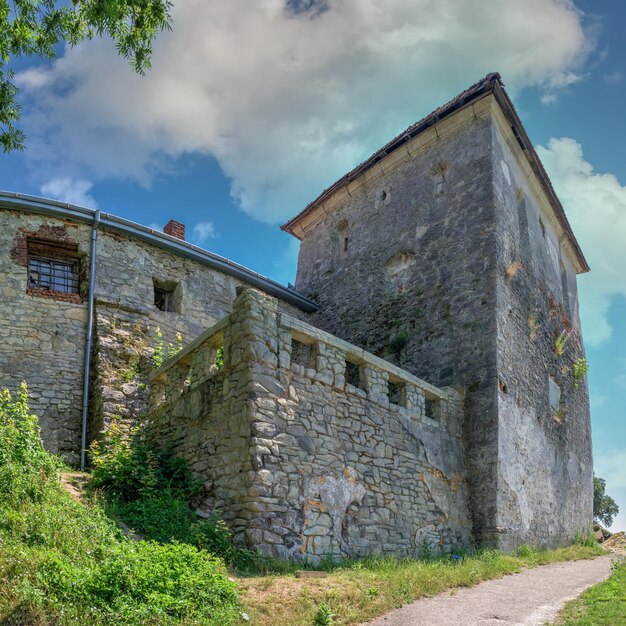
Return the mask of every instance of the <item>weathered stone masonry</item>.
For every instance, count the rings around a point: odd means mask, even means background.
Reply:
[[[0,364],[0,388],[16,389],[23,380],[28,383],[31,408],[39,416],[46,447],[72,463],[78,462],[81,446],[81,423],[89,264],[90,224],[57,216],[52,205],[47,215],[28,211],[28,201],[24,210],[10,210],[0,197]],[[89,441],[93,440],[116,419],[132,421],[147,410],[147,374],[153,368],[152,359],[156,329],[161,328],[164,345],[174,342],[178,332],[186,343],[228,313],[241,280],[193,260],[125,234],[101,226],[98,234],[96,262],[94,348],[92,357],[91,396],[89,418]],[[64,293],[48,289],[31,289],[28,283],[28,241],[56,246],[78,260],[79,293]],[[159,286],[170,287],[177,299],[166,312],[155,306],[155,289]],[[297,315],[302,313],[284,301],[280,306]]]
[[[589,407],[586,384],[574,389],[573,362],[584,357],[576,291],[576,273],[588,270],[553,190],[498,79],[492,75],[398,137],[324,193],[283,228],[302,239],[296,285],[301,292],[317,300],[321,306],[310,322],[383,357],[436,385],[450,385],[465,392],[464,460],[469,488],[475,541],[508,549],[523,541],[555,546],[590,525],[592,472]],[[570,333],[564,356],[555,353],[555,339],[563,332]],[[550,406],[550,385],[561,392],[558,409]]]
[[[316,559],[322,556],[362,556],[373,553],[412,555],[467,545],[470,535],[466,482],[461,457],[461,397],[451,389],[440,390],[365,351],[278,311],[276,300],[253,290],[242,290],[229,317],[201,335],[195,342],[152,375],[151,428],[159,440],[176,441],[176,449],[205,480],[205,508],[220,510],[241,542],[276,556]],[[294,346],[307,346],[310,357],[303,365],[294,361]],[[357,387],[346,380],[347,360],[359,369]],[[214,364],[218,347],[224,347],[224,366],[218,370]],[[434,404],[433,418],[425,416],[425,399]],[[389,403],[390,380],[399,403]]]

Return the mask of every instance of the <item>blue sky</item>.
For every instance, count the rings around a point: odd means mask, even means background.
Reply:
[[[581,309],[588,357],[596,470],[623,509],[614,527],[626,528],[626,423],[624,419],[626,384],[626,163],[624,158],[626,95],[626,7],[621,0],[509,0],[505,3],[470,0],[273,0],[263,2],[186,0],[175,7],[173,31],[162,35],[156,45],[152,71],[144,78],[133,75],[108,42],[95,40],[61,54],[53,64],[24,59],[15,65],[28,141],[27,152],[0,157],[0,185],[2,189],[52,197],[100,208],[145,224],[162,226],[171,216],[187,224],[189,240],[285,283],[294,280],[298,242],[278,229],[279,224],[302,209],[319,192],[397,133],[489,72],[499,70],[560,197],[593,271],[579,279]]]

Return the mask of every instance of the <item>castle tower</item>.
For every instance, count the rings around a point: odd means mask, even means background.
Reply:
[[[331,187],[282,228],[301,239],[296,289],[322,305],[311,321],[320,327],[389,360],[436,385],[454,387],[465,392],[463,443],[475,542],[510,550],[521,543],[557,546],[590,529],[592,509],[592,466],[588,393],[583,366],[584,353],[578,309],[576,275],[589,269],[561,206],[497,74],[492,74],[407,130]]]

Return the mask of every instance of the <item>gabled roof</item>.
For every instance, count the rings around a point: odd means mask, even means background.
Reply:
[[[436,123],[452,114],[466,105],[488,94],[493,94],[511,126],[520,146],[543,187],[557,219],[566,233],[583,272],[589,271],[589,267],[577,241],[561,204],[555,192],[548,176],[537,154],[505,89],[499,73],[492,73],[471,86],[446,104],[440,107],[418,122],[412,125],[377,151],[369,158],[338,180],[324,191],[301,212],[280,228],[299,238],[294,229],[300,220],[315,211],[321,204],[338,190],[353,181],[378,162]]]
[[[230,260],[210,252],[192,244],[162,232],[108,213],[53,200],[20,194],[13,192],[0,191],[0,209],[6,209],[46,215],[77,222],[92,224],[97,221],[99,226],[146,242],[177,255],[188,258],[219,271],[232,276],[271,295],[290,303],[307,312],[314,312],[320,307],[316,303],[289,287],[285,287],[274,281]]]

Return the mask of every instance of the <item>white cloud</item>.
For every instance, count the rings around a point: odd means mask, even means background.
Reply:
[[[192,232],[192,239],[197,243],[204,243],[210,239],[217,237],[217,233],[214,224],[211,222],[202,222],[195,225]]]
[[[626,530],[626,450],[622,449],[611,449],[598,454],[594,460],[594,469],[596,476],[600,477],[606,480],[606,493],[614,499],[620,508],[620,512],[612,524],[612,530]]]
[[[544,92],[540,99],[542,103],[548,105],[555,104],[558,100],[559,92],[570,86],[578,83],[588,78],[588,75],[582,74],[575,72],[563,72],[550,78],[544,88]]]
[[[613,85],[621,83],[624,78],[623,72],[615,71],[604,75],[604,81],[606,84]]]
[[[232,182],[232,193],[245,211],[268,222],[289,218],[324,188],[399,131],[490,71],[499,70],[513,94],[530,85],[543,86],[551,93],[574,81],[590,48],[579,11],[570,0],[512,0],[494,3],[475,0],[266,0],[262,2],[189,0],[175,4],[173,32],[161,34],[156,44],[152,70],[145,79],[133,74],[109,42],[95,40],[69,51],[48,70],[31,70],[19,77],[28,102],[24,109],[32,165],[51,176],[68,176],[98,180],[115,177],[148,183],[174,159],[187,152],[213,155]]]
[[[591,272],[579,278],[581,313],[586,342],[595,347],[611,338],[612,330],[607,317],[612,297],[626,294],[626,273],[624,269],[624,242],[626,238],[626,189],[614,175],[595,173],[593,166],[584,159],[581,145],[569,138],[552,138],[546,147],[538,146],[538,153],[549,174],[556,191],[562,203],[591,268]]]
[[[43,195],[50,198],[73,204],[91,208],[97,208],[97,203],[93,196],[89,193],[94,184],[89,181],[80,179],[64,178],[57,177],[49,180],[41,186],[40,190]]]

